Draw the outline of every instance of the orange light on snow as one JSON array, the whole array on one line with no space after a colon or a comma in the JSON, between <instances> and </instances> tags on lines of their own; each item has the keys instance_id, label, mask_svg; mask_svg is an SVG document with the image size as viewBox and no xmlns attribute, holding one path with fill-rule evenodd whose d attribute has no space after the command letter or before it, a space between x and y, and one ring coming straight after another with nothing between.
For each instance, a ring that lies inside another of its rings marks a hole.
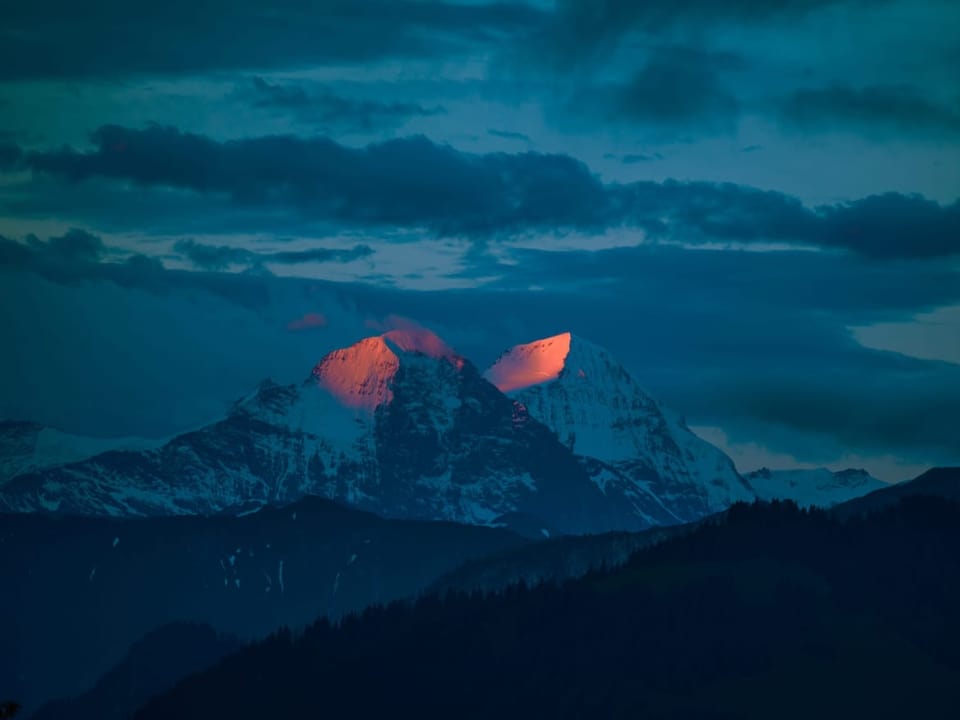
<instances>
[{"instance_id":1,"label":"orange light on snow","mask_svg":"<svg viewBox=\"0 0 960 720\"><path fill-rule=\"evenodd\" d=\"M486 378L504 393L557 379L565 366L565 362L570 350L571 336L568 332L526 344L515 346L498 360L496 364L487 371Z\"/></svg>"},{"instance_id":2,"label":"orange light on snow","mask_svg":"<svg viewBox=\"0 0 960 720\"><path fill-rule=\"evenodd\" d=\"M430 330L409 323L377 336L366 338L349 347L330 352L315 368L313 374L319 386L329 392L344 406L372 411L381 405L390 403L393 398L391 386L401 362L397 353L418 353L437 359L445 359L457 368L462 368L464 361L446 343Z\"/></svg>"},{"instance_id":3,"label":"orange light on snow","mask_svg":"<svg viewBox=\"0 0 960 720\"><path fill-rule=\"evenodd\" d=\"M391 402L393 395L390 384L399 367L399 358L388 346L382 337L369 337L351 346L331 353L312 371L319 385L333 395L345 406L372 411L379 405Z\"/></svg>"}]
</instances>

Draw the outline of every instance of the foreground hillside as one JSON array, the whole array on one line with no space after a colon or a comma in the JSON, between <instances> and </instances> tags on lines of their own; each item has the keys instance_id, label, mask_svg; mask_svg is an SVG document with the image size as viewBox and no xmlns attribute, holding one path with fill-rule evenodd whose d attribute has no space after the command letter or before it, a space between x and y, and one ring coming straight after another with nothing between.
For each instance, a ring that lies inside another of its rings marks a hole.
<instances>
[{"instance_id":1,"label":"foreground hillside","mask_svg":"<svg viewBox=\"0 0 960 720\"><path fill-rule=\"evenodd\" d=\"M640 553L616 571L595 572L562 586L516 587L501 595L429 597L412 606L397 604L349 618L336 627L323 620L298 637L284 631L233 656L149 704L137 718L207 718L211 710L231 718L331 716L376 717L742 717L746 718L873 717L957 717L960 693L960 505L945 499L914 497L874 515L842 522L821 511L803 512L791 504L736 506L722 519Z\"/></svg>"},{"instance_id":2,"label":"foreground hillside","mask_svg":"<svg viewBox=\"0 0 960 720\"><path fill-rule=\"evenodd\" d=\"M318 498L306 498L285 508L269 508L241 517L229 516L115 519L54 516L40 514L0 515L0 564L5 580L0 586L0 692L33 711L39 703L84 692L143 635L166 623L186 620L203 623L245 639L263 636L284 624L300 627L324 613L334 618L376 602L387 602L419 592L441 574L464 562L528 542L507 530L442 523L387 520Z\"/></svg>"}]
</instances>

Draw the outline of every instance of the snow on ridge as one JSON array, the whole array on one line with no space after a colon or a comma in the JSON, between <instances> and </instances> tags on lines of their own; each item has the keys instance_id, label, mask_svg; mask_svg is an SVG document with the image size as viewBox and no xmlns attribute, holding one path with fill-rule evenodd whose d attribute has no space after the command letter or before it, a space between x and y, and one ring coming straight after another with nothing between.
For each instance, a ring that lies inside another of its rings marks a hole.
<instances>
[{"instance_id":1,"label":"snow on ridge","mask_svg":"<svg viewBox=\"0 0 960 720\"><path fill-rule=\"evenodd\" d=\"M761 500L792 500L802 507L818 506L827 507L858 497L888 485L873 477L866 470L850 469L835 471L822 467L809 469L801 468L778 470L764 468L748 473L746 477Z\"/></svg>"}]
</instances>

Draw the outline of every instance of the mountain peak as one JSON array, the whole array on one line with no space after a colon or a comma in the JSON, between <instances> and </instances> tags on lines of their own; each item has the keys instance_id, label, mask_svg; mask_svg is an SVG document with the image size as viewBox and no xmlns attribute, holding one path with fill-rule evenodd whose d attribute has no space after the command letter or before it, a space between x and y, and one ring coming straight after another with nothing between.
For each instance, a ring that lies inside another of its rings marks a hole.
<instances>
[{"instance_id":1,"label":"mountain peak","mask_svg":"<svg viewBox=\"0 0 960 720\"><path fill-rule=\"evenodd\" d=\"M560 334L511 347L501 354L497 361L483 375L504 394L558 379L565 368L574 338L569 331Z\"/></svg>"},{"instance_id":2,"label":"mountain peak","mask_svg":"<svg viewBox=\"0 0 960 720\"><path fill-rule=\"evenodd\" d=\"M400 365L399 358L388 345L383 336L376 336L363 339L346 348L335 350L329 353L314 367L312 374L319 386L326 390L345 406L372 411L378 406L392 401L392 391L389 386Z\"/></svg>"},{"instance_id":3,"label":"mountain peak","mask_svg":"<svg viewBox=\"0 0 960 720\"><path fill-rule=\"evenodd\" d=\"M598 471L596 483L611 493L615 486L642 504L641 498L668 498L674 520L689 520L723 508L737 500L750 500L756 496L723 453L690 432L679 417L661 407L608 351L568 332L508 348L486 372L484 377L520 404L529 416L546 424L574 454L606 463L607 470ZM643 512L659 512L658 508L648 505Z\"/></svg>"},{"instance_id":4,"label":"mountain peak","mask_svg":"<svg viewBox=\"0 0 960 720\"><path fill-rule=\"evenodd\" d=\"M441 338L431 331L411 326L388 331L380 335L364 338L350 346L330 352L313 368L312 375L320 386L331 394L344 406L372 411L380 405L390 403L393 397L392 383L401 364L401 357L405 354L421 355L437 360L446 360L459 370L464 362Z\"/></svg>"}]
</instances>

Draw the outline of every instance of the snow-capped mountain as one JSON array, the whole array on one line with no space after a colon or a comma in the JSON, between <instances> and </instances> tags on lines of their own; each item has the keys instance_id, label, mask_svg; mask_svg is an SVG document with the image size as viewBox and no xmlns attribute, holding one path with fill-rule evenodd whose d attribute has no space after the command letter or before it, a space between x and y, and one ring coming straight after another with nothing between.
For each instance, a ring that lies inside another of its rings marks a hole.
<instances>
[{"instance_id":1,"label":"snow-capped mountain","mask_svg":"<svg viewBox=\"0 0 960 720\"><path fill-rule=\"evenodd\" d=\"M0 421L0 485L17 475L83 459L108 450L123 449L138 450L163 445L163 440L144 438L98 438L71 434L37 423L22 421Z\"/></svg>"},{"instance_id":2,"label":"snow-capped mountain","mask_svg":"<svg viewBox=\"0 0 960 720\"><path fill-rule=\"evenodd\" d=\"M785 499L792 500L802 507L818 506L829 507L886 487L889 485L873 477L864 469L848 469L834 472L826 468L807 469L773 470L762 468L746 475L759 498L764 500Z\"/></svg>"},{"instance_id":3,"label":"snow-capped mountain","mask_svg":"<svg viewBox=\"0 0 960 720\"><path fill-rule=\"evenodd\" d=\"M251 509L267 503L289 502L309 493L332 498L387 516L496 524L505 516L566 533L646 526L616 493L602 493L573 455L546 426L519 413L513 402L485 380L470 362L455 354L431 332L405 330L368 338L324 357L304 382L284 387L268 381L237 403L223 421L176 437L158 449L143 451L111 451L77 462L20 475L0 488L0 509L16 512L42 510L98 515L204 514Z\"/></svg>"},{"instance_id":4,"label":"snow-capped mountain","mask_svg":"<svg viewBox=\"0 0 960 720\"><path fill-rule=\"evenodd\" d=\"M681 420L660 407L607 352L569 333L511 349L484 375L430 331L405 328L370 337L326 355L302 383L281 386L268 380L236 403L225 419L147 450L112 450L54 467L35 467L0 486L0 510L23 512L39 510L103 516L238 513L315 494L391 517L452 520L477 524L507 524L528 534L636 529L690 521L756 496L725 455L689 431Z\"/></svg>"},{"instance_id":5,"label":"snow-capped mountain","mask_svg":"<svg viewBox=\"0 0 960 720\"><path fill-rule=\"evenodd\" d=\"M608 352L570 333L562 334L510 348L486 371L484 376L524 407L527 413L552 429L563 444L576 454L604 493L619 492L630 498L636 512L655 524L690 521L725 508L739 500L753 500L756 495L725 454L690 431L681 419L659 405Z\"/></svg>"}]
</instances>

